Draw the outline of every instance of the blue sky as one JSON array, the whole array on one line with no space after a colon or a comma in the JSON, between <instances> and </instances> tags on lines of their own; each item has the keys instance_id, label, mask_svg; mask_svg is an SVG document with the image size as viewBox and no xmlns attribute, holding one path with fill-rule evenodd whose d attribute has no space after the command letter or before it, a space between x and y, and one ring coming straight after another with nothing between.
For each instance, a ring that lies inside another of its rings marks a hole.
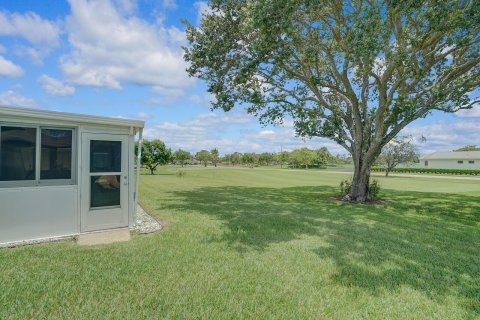
<instances>
[{"instance_id":1,"label":"blue sky","mask_svg":"<svg viewBox=\"0 0 480 320\"><path fill-rule=\"evenodd\" d=\"M184 26L179 21L183 18L196 25L207 6L205 2L180 0L91 0L49 1L27 0L18 1L0 0L0 104L99 115L142 119L146 121L146 137L163 139L173 149L183 148L192 152L218 147L222 154L235 151L246 152L279 151L281 144L286 150L306 146L312 148L327 146L332 153L346 153L343 149L327 139L317 138L305 141L295 136L291 124L287 122L283 127L261 127L258 121L241 110L226 113L218 111L211 112L209 106L210 97L203 83L186 75L181 46L185 44ZM418 120L405 129L403 133L427 137L427 142L419 146L422 152L445 151L468 144L480 144L480 106L455 115L438 113L426 119Z\"/></svg>"}]
</instances>

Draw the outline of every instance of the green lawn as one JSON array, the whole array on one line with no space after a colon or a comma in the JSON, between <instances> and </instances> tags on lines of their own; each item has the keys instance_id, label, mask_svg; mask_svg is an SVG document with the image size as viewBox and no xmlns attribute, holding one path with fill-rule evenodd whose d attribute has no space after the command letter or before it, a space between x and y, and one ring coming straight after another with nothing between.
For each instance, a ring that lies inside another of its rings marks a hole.
<instances>
[{"instance_id":1,"label":"green lawn","mask_svg":"<svg viewBox=\"0 0 480 320\"><path fill-rule=\"evenodd\" d=\"M387 204L382 206L343 204L333 200L339 181L349 175L328 172L261 169L187 168L185 178L174 175L180 168L164 168L155 176L141 176L141 204L157 218L169 224L162 232L134 237L130 242L91 247L79 247L70 241L0 250L0 319L34 318L123 319L143 318L244 319L480 319L480 180L446 180L427 178L379 178Z\"/></svg>"}]
</instances>

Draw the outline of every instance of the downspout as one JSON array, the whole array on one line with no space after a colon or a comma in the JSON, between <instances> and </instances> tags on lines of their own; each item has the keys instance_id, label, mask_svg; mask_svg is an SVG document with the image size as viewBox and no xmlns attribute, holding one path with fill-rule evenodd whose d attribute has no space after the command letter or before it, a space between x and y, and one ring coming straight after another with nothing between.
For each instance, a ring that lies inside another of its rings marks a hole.
<instances>
[{"instance_id":1,"label":"downspout","mask_svg":"<svg viewBox=\"0 0 480 320\"><path fill-rule=\"evenodd\" d=\"M135 214L134 218L135 224L136 222L138 207L138 197L139 187L140 171L141 161L142 141L143 128L139 128L139 129L138 150L137 155L136 181L134 197L134 206L135 206L134 210Z\"/></svg>"}]
</instances>

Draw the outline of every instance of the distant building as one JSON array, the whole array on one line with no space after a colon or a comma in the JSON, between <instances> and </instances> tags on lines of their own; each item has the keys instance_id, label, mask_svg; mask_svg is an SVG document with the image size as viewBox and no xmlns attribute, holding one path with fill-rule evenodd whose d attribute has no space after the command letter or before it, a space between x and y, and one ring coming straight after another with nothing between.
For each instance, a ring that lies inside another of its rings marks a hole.
<instances>
[{"instance_id":1,"label":"distant building","mask_svg":"<svg viewBox=\"0 0 480 320\"><path fill-rule=\"evenodd\" d=\"M464 151L460 152L435 152L421 158L419 163L414 167L427 168L446 168L457 169L480 169L480 151Z\"/></svg>"}]
</instances>

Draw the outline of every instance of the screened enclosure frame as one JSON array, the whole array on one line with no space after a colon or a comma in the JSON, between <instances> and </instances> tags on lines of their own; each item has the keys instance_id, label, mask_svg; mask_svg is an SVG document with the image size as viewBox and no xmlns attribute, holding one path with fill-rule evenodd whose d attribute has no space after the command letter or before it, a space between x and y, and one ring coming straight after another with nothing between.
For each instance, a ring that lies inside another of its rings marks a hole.
<instances>
[{"instance_id":1,"label":"screened enclosure frame","mask_svg":"<svg viewBox=\"0 0 480 320\"><path fill-rule=\"evenodd\" d=\"M2 127L9 127L30 128L35 129L35 155L34 162L35 166L34 175L34 179L24 180L16 180L0 181L0 188L25 187L55 186L70 185L77 185L77 153L78 129L74 126L67 126L32 123L8 121L0 121L0 151L2 147ZM42 151L42 129L67 130L72 132L70 168L70 179L41 179ZM2 160L0 156L0 169Z\"/></svg>"}]
</instances>

